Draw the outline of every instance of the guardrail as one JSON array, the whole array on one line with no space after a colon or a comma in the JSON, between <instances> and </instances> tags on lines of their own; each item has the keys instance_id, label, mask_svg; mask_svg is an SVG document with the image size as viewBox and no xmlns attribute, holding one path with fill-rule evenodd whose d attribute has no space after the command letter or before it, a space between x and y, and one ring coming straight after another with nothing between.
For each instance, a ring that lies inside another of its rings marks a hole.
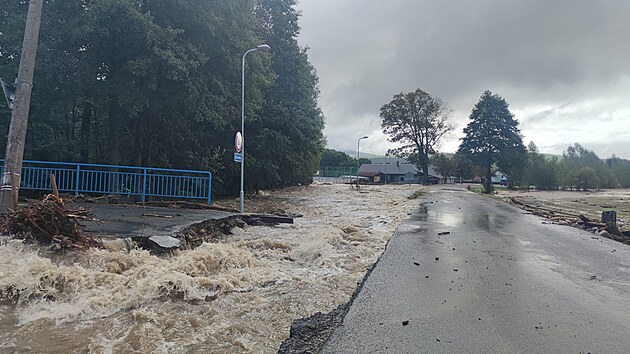
<instances>
[{"instance_id":1,"label":"guardrail","mask_svg":"<svg viewBox=\"0 0 630 354\"><path fill-rule=\"evenodd\" d=\"M205 171L152 168L133 166L123 166L24 160L20 182L20 189L37 190L51 190L50 174L54 174L59 192L72 192L76 195L83 193L134 195L141 196L143 204L147 197L155 197L197 199L205 199L209 205L211 201L211 186L212 176L211 172ZM4 160L0 160L1 165L4 166ZM2 167L0 171L4 172Z\"/></svg>"}]
</instances>

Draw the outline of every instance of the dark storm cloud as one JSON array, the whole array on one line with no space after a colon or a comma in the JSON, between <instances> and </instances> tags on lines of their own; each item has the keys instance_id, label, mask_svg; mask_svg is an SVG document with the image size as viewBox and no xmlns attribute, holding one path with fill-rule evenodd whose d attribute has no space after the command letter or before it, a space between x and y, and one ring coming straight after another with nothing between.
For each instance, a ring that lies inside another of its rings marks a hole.
<instances>
[{"instance_id":1,"label":"dark storm cloud","mask_svg":"<svg viewBox=\"0 0 630 354\"><path fill-rule=\"evenodd\" d=\"M554 116L571 124L572 115L544 113L588 101L599 102L607 107L589 107L589 110L628 111L628 101L614 108L605 100L613 98L615 105L630 87L630 47L626 44L630 36L630 1L497 1L337 0L301 0L298 7L303 11L301 43L310 47L310 58L318 70L322 92L320 103L326 114L329 145L347 148L338 138L359 129L379 129L378 109L396 93L420 88L447 101L454 110L454 121L462 128L472 107L485 89L490 89L506 98L522 122L524 133L534 134L526 126L543 126L547 117ZM536 142L551 147L555 142ZM580 112L574 112L574 119L581 117ZM457 146L454 138L448 145Z\"/></svg>"}]
</instances>

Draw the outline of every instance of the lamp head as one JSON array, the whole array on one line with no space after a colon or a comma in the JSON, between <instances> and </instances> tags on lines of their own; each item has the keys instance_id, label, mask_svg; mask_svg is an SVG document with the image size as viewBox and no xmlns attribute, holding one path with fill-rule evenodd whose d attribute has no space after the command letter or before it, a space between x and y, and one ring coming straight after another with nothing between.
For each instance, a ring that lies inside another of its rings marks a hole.
<instances>
[{"instance_id":1,"label":"lamp head","mask_svg":"<svg viewBox=\"0 0 630 354\"><path fill-rule=\"evenodd\" d=\"M256 47L256 49L260 51L264 51L267 52L271 50L271 48L270 46L266 44L263 44Z\"/></svg>"}]
</instances>

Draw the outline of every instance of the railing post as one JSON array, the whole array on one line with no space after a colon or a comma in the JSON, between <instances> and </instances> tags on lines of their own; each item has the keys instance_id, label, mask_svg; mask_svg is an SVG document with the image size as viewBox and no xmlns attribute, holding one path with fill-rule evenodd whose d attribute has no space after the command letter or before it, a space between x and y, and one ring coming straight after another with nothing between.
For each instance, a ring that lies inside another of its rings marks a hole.
<instances>
[{"instance_id":1,"label":"railing post","mask_svg":"<svg viewBox=\"0 0 630 354\"><path fill-rule=\"evenodd\" d=\"M146 187L147 169L145 168L143 168L143 176L142 193L142 203L144 207L145 201L146 191Z\"/></svg>"},{"instance_id":2,"label":"railing post","mask_svg":"<svg viewBox=\"0 0 630 354\"><path fill-rule=\"evenodd\" d=\"M210 195L212 192L212 172L208 172L208 205L210 205Z\"/></svg>"},{"instance_id":3,"label":"railing post","mask_svg":"<svg viewBox=\"0 0 630 354\"><path fill-rule=\"evenodd\" d=\"M78 196L79 194L79 180L80 170L80 166L81 165L77 164L76 169L75 186L75 196Z\"/></svg>"}]
</instances>

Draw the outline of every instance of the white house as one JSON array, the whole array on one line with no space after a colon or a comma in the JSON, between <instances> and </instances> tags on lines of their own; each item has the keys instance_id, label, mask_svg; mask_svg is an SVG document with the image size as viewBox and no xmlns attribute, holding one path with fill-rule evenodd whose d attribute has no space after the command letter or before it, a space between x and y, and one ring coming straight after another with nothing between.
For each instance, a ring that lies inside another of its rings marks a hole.
<instances>
[{"instance_id":1,"label":"white house","mask_svg":"<svg viewBox=\"0 0 630 354\"><path fill-rule=\"evenodd\" d=\"M496 171L491 177L491 181L494 185L495 184L507 185L508 180L507 175L503 173L500 171Z\"/></svg>"}]
</instances>

